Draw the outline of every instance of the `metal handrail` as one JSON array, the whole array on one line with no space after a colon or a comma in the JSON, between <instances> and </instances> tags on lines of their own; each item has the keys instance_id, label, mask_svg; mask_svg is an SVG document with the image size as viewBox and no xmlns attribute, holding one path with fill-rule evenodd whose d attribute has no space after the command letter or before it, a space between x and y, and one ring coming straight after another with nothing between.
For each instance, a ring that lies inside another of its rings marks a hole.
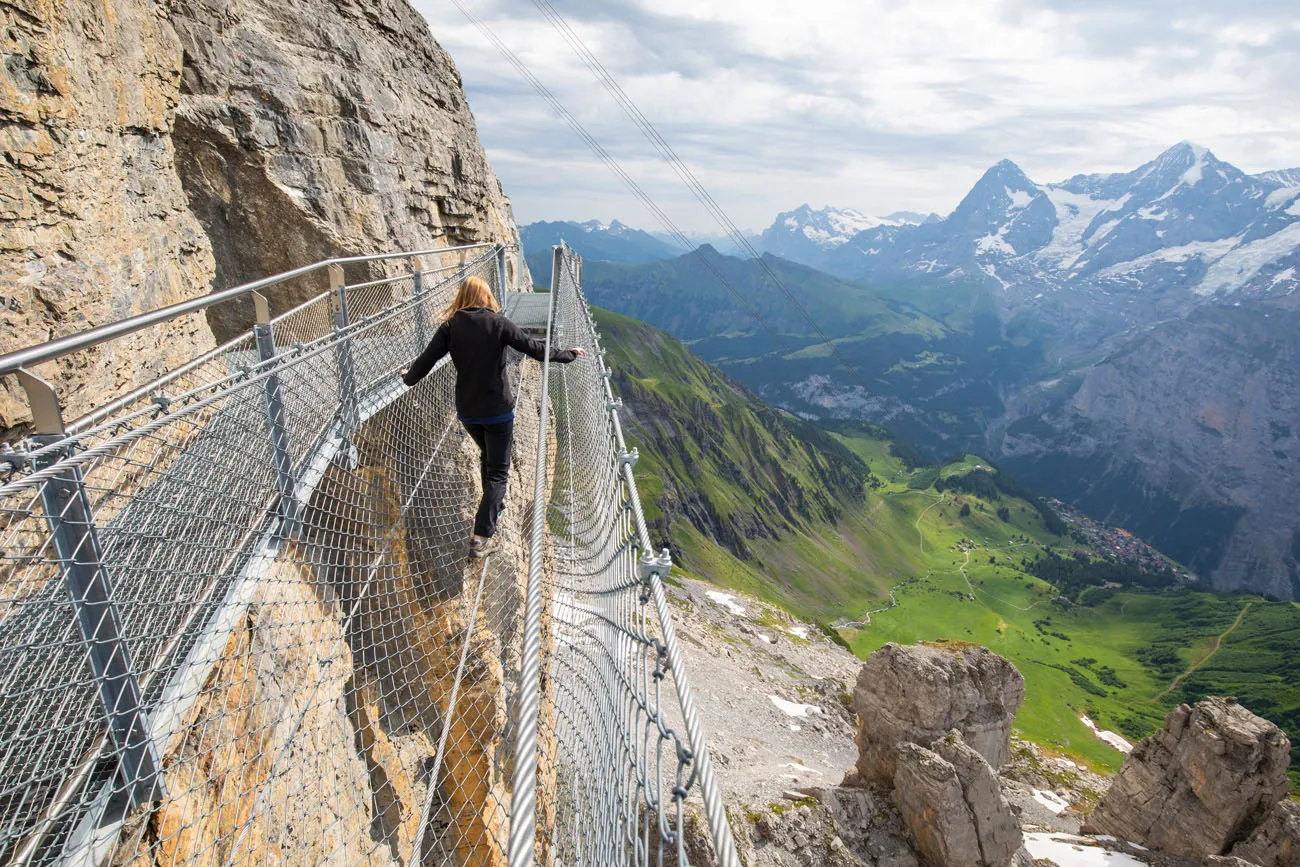
<instances>
[{"instance_id":1,"label":"metal handrail","mask_svg":"<svg viewBox=\"0 0 1300 867\"><path fill-rule=\"evenodd\" d=\"M204 309L333 265L342 265L401 258L409 258L498 246L492 242L451 247L373 255L332 258L231 288L211 293L41 344L0 355L0 375L9 374L26 367L55 359Z\"/></svg>"}]
</instances>

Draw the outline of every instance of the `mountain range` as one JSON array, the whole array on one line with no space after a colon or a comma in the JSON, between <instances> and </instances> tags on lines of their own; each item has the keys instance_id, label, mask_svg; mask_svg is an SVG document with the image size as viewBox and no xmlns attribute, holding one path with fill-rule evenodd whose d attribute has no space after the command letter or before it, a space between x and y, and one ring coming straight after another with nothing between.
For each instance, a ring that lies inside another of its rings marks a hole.
<instances>
[{"instance_id":1,"label":"mountain range","mask_svg":"<svg viewBox=\"0 0 1300 867\"><path fill-rule=\"evenodd\" d=\"M781 215L762 237L801 265L766 253L764 261L732 259L706 247L696 255L637 265L589 263L583 275L593 300L672 332L768 401L812 418L851 418L888 425L935 458L963 449L990 454L1035 488L1139 534L1223 589L1250 588L1284 598L1300 598L1300 368L1300 170L1247 174L1200 147L1183 142L1129 173L1078 175L1055 184L1037 184L1010 160L990 167L950 215L873 220L860 214L802 207ZM714 272L722 273L765 321L756 323L735 295L718 285ZM770 279L769 268L815 322L817 329Z\"/></svg>"}]
</instances>

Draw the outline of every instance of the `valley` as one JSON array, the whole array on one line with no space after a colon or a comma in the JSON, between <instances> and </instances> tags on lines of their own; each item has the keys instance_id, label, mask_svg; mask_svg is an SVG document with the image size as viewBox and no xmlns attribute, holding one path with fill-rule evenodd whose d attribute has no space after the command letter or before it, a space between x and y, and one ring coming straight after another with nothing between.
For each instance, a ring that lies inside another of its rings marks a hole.
<instances>
[{"instance_id":1,"label":"valley","mask_svg":"<svg viewBox=\"0 0 1300 867\"><path fill-rule=\"evenodd\" d=\"M1223 593L1181 585L1173 570L1116 565L1096 575L1125 576L1124 586L1101 586L1101 577L1082 578L1067 591L1034 575L1036 562L1050 555L1102 564L1092 547L1059 532L1069 529L1019 485L983 458L968 454L939 465L930 464L879 428L844 421L826 429L766 406L743 386L703 362L675 339L626 317L599 311L598 322L610 339L616 388L625 401L629 441L641 450L637 473L655 535L672 540L675 567L685 576L749 593L814 622L861 657L888 642L964 641L982 644L1016 662L1029 684L1017 724L1027 738L1105 769L1116 769L1123 756L1084 724L1083 716L1133 742L1154 730L1172 706L1210 694L1229 694L1286 728L1300 746L1300 687L1288 662L1300 634L1300 606L1245 593Z\"/></svg>"},{"instance_id":2,"label":"valley","mask_svg":"<svg viewBox=\"0 0 1300 867\"><path fill-rule=\"evenodd\" d=\"M675 259L602 261L611 239L628 237L626 226L597 242L590 224L566 224L570 241L594 250L584 272L593 301L668 331L772 404L816 421L857 420L883 425L916 445L932 461L964 450L989 455L1044 495L1060 499L1096 520L1125 528L1224 591L1245 590L1284 600L1300 598L1300 438L1295 412L1300 393L1300 189L1289 171L1248 175L1203 148L1183 142L1129 173L1077 175L1059 183L1039 184L1008 160L989 168L948 216L897 214L877 219L849 210L800 208L781 214L762 236L763 261L726 256L709 246ZM544 280L542 254L533 250L534 271Z\"/></svg>"}]
</instances>

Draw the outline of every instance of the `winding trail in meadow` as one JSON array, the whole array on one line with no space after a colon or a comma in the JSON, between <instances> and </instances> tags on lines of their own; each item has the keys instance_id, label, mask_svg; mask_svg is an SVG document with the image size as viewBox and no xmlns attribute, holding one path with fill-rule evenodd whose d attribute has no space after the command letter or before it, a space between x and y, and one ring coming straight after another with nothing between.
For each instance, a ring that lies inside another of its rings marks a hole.
<instances>
[{"instance_id":1,"label":"winding trail in meadow","mask_svg":"<svg viewBox=\"0 0 1300 867\"><path fill-rule=\"evenodd\" d=\"M1247 602L1237 616L1231 626L1216 638L1214 644L1210 650L1193 663L1173 680L1168 687L1155 697L1154 701L1158 702L1179 685L1182 681L1209 662L1220 650L1225 639L1240 626L1246 614L1255 602Z\"/></svg>"}]
</instances>

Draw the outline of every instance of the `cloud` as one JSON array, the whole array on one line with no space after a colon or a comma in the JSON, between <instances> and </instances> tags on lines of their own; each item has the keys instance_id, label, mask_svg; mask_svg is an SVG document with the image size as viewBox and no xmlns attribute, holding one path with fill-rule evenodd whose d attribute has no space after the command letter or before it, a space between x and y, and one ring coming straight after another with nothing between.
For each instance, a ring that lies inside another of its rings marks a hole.
<instances>
[{"instance_id":1,"label":"cloud","mask_svg":"<svg viewBox=\"0 0 1300 867\"><path fill-rule=\"evenodd\" d=\"M792 5L786 0L551 0L578 34L738 224L761 229L779 212L804 202L856 207L874 214L903 209L948 212L989 164L1009 156L1039 181L1058 180L1080 172L1129 170L1180 139L1197 141L1250 172L1300 163L1300 23L1291 0L995 0L812 0ZM414 0L460 68L485 146L521 220L615 218L654 230L654 220L465 19L444 2ZM554 29L530 2L466 1L683 228L712 232L714 224Z\"/></svg>"}]
</instances>

